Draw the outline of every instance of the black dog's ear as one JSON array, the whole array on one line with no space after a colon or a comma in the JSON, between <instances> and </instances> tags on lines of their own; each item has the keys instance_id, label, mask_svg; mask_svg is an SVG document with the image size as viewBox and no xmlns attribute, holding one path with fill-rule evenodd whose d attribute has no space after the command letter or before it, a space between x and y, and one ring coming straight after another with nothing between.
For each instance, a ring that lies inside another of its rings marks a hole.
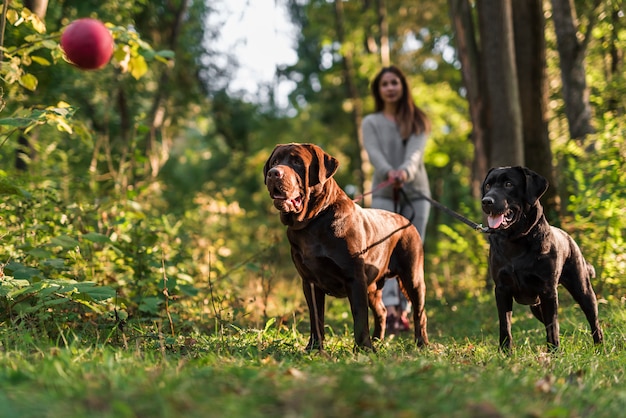
<instances>
[{"instance_id":1,"label":"black dog's ear","mask_svg":"<svg viewBox=\"0 0 626 418\"><path fill-rule=\"evenodd\" d=\"M534 205L541 197L547 191L549 184L546 178L539 174L525 167L521 167L526 179L526 194L529 205Z\"/></svg>"},{"instance_id":2,"label":"black dog's ear","mask_svg":"<svg viewBox=\"0 0 626 418\"><path fill-rule=\"evenodd\" d=\"M276 145L274 149L267 160L264 165L263 171L264 179L264 183L267 184L266 179L267 177L267 173L270 169L270 164L273 157L276 152L281 145Z\"/></svg>"},{"instance_id":3,"label":"black dog's ear","mask_svg":"<svg viewBox=\"0 0 626 418\"><path fill-rule=\"evenodd\" d=\"M336 172L339 166L338 160L325 152L319 146L312 144L302 144L307 147L311 153L313 158L309 170L309 186L313 186L320 183L324 183L328 179L332 177Z\"/></svg>"}]
</instances>

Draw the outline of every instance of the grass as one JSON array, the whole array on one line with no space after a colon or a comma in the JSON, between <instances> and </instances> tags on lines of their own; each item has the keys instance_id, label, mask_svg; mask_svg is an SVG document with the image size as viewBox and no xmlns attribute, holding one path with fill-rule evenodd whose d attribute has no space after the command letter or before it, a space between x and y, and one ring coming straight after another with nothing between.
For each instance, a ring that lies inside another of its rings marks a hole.
<instances>
[{"instance_id":1,"label":"grass","mask_svg":"<svg viewBox=\"0 0 626 418\"><path fill-rule=\"evenodd\" d=\"M510 356L503 355L497 351L497 324L493 299L485 297L452 303L432 302L429 307L430 348L421 350L415 348L410 338L399 337L378 344L378 353L353 353L350 318L344 319L345 302L329 303L329 339L324 353L302 351L307 339L305 322L279 326L270 321L263 330L228 328L211 335L186 335L172 341L154 338L138 329L128 333L127 348L95 343L74 333L61 336L67 343L61 349L24 329L2 330L0 357L0 417L358 417L620 417L626 409L626 352L624 348L626 315L618 301L600 306L606 341L602 347L594 347L582 314L572 302L565 300L561 309L562 350L554 355L545 353L545 335L538 322L526 314L527 308L516 305L513 328L516 348Z\"/></svg>"}]
</instances>

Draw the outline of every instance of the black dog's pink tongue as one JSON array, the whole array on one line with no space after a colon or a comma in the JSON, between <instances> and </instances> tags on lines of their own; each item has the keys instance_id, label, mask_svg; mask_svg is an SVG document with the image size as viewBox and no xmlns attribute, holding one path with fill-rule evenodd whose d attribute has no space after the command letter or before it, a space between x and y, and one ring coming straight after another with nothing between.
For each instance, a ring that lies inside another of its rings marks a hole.
<instances>
[{"instance_id":1,"label":"black dog's pink tongue","mask_svg":"<svg viewBox=\"0 0 626 418\"><path fill-rule=\"evenodd\" d=\"M499 214L501 215L488 215L487 221L488 220L489 227L493 229L497 229L502 223L504 220L504 214Z\"/></svg>"}]
</instances>

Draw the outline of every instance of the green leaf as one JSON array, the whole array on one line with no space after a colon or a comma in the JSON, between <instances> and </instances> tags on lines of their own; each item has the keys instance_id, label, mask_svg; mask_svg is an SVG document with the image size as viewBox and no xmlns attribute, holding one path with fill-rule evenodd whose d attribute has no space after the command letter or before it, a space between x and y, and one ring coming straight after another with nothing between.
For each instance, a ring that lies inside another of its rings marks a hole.
<instances>
[{"instance_id":1,"label":"green leaf","mask_svg":"<svg viewBox=\"0 0 626 418\"><path fill-rule=\"evenodd\" d=\"M179 284L179 288L180 292L187 296L195 296L199 294L199 290L195 287L192 285L184 285Z\"/></svg>"},{"instance_id":2,"label":"green leaf","mask_svg":"<svg viewBox=\"0 0 626 418\"><path fill-rule=\"evenodd\" d=\"M30 282L27 280L19 280L9 276L5 276L0 282L0 296L4 297L8 297L9 294L17 290L30 286Z\"/></svg>"},{"instance_id":3,"label":"green leaf","mask_svg":"<svg viewBox=\"0 0 626 418\"><path fill-rule=\"evenodd\" d=\"M12 183L6 178L0 178L0 195L13 195L29 197L30 195L26 192Z\"/></svg>"},{"instance_id":4,"label":"green leaf","mask_svg":"<svg viewBox=\"0 0 626 418\"><path fill-rule=\"evenodd\" d=\"M267 333L270 327L276 322L276 318L274 317L270 318L269 318L265 325L263 333Z\"/></svg>"},{"instance_id":5,"label":"green leaf","mask_svg":"<svg viewBox=\"0 0 626 418\"><path fill-rule=\"evenodd\" d=\"M72 249L78 246L79 246L79 242L75 239L71 237L67 236L58 236L60 237L55 237L50 240L50 245L55 246L60 246L65 249Z\"/></svg>"},{"instance_id":6,"label":"green leaf","mask_svg":"<svg viewBox=\"0 0 626 418\"><path fill-rule=\"evenodd\" d=\"M82 239L83 238L88 241L101 244L111 243L111 241L109 237L103 234L98 233L94 232L89 232L87 233L82 235Z\"/></svg>"},{"instance_id":7,"label":"green leaf","mask_svg":"<svg viewBox=\"0 0 626 418\"><path fill-rule=\"evenodd\" d=\"M131 75L136 79L138 79L145 75L148 70L148 66L145 60L142 56L137 56L132 58L131 59L129 65Z\"/></svg>"},{"instance_id":8,"label":"green leaf","mask_svg":"<svg viewBox=\"0 0 626 418\"><path fill-rule=\"evenodd\" d=\"M9 22L13 25L17 25L15 24L20 20L20 16L17 11L13 9L9 9L7 12L6 17Z\"/></svg>"},{"instance_id":9,"label":"green leaf","mask_svg":"<svg viewBox=\"0 0 626 418\"><path fill-rule=\"evenodd\" d=\"M100 286L93 282L82 282L75 285L79 293L89 295L92 299L96 301L100 301L108 299L115 297L115 290L108 286Z\"/></svg>"},{"instance_id":10,"label":"green leaf","mask_svg":"<svg viewBox=\"0 0 626 418\"><path fill-rule=\"evenodd\" d=\"M40 261L43 266L51 267L58 270L65 268L65 262L63 259L55 258L49 258L51 259L47 259Z\"/></svg>"},{"instance_id":11,"label":"green leaf","mask_svg":"<svg viewBox=\"0 0 626 418\"><path fill-rule=\"evenodd\" d=\"M171 50L162 50L156 52L156 56L157 56L169 59L174 59L175 57L175 52Z\"/></svg>"},{"instance_id":12,"label":"green leaf","mask_svg":"<svg viewBox=\"0 0 626 418\"><path fill-rule=\"evenodd\" d=\"M48 250L41 248L34 248L28 251L27 250L27 254L35 258L40 259L44 259L48 258L52 256L52 253Z\"/></svg>"},{"instance_id":13,"label":"green leaf","mask_svg":"<svg viewBox=\"0 0 626 418\"><path fill-rule=\"evenodd\" d=\"M58 46L59 45L55 42L51 40L45 40L43 41L42 42L42 46L51 50L55 50Z\"/></svg>"},{"instance_id":14,"label":"green leaf","mask_svg":"<svg viewBox=\"0 0 626 418\"><path fill-rule=\"evenodd\" d=\"M5 267L5 271L9 272L15 279L23 279L30 280L35 277L42 277L41 271L37 269L14 262L9 262Z\"/></svg>"},{"instance_id":15,"label":"green leaf","mask_svg":"<svg viewBox=\"0 0 626 418\"><path fill-rule=\"evenodd\" d=\"M43 66L50 66L51 64L51 62L45 58L37 56L31 55L31 60Z\"/></svg>"},{"instance_id":16,"label":"green leaf","mask_svg":"<svg viewBox=\"0 0 626 418\"><path fill-rule=\"evenodd\" d=\"M29 73L24 73L19 79L19 84L23 86L25 88L31 91L32 91L36 90L38 83L38 79L33 75Z\"/></svg>"},{"instance_id":17,"label":"green leaf","mask_svg":"<svg viewBox=\"0 0 626 418\"><path fill-rule=\"evenodd\" d=\"M158 313L159 306L162 302L161 298L155 297L146 297L142 299L142 300L139 306L139 310L147 313L154 314Z\"/></svg>"},{"instance_id":18,"label":"green leaf","mask_svg":"<svg viewBox=\"0 0 626 418\"><path fill-rule=\"evenodd\" d=\"M23 128L29 126L38 122L38 120L36 119L21 117L17 117L15 118L1 118L0 121L0 125L10 126Z\"/></svg>"}]
</instances>

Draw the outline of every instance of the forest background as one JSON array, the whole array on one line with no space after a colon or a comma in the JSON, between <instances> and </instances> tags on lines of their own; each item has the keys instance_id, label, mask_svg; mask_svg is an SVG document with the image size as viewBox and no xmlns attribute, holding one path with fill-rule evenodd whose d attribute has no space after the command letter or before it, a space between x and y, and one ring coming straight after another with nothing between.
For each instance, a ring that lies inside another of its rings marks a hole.
<instances>
[{"instance_id":1,"label":"forest background","mask_svg":"<svg viewBox=\"0 0 626 418\"><path fill-rule=\"evenodd\" d=\"M621 304L625 298L626 174L624 53L626 38L623 4L621 0L569 1L435 0L277 1L276 7L286 7L297 30L297 64L277 68L275 80L260 87L258 100L250 101L228 89L238 58L215 50L221 27L206 25L220 3L185 0L155 1L24 1L13 0L3 5L2 109L0 129L2 249L3 276L0 282L0 320L7 327L23 327L56 341L69 329L107 341L114 335L157 329L173 344L191 334L204 334L226 329L261 328L271 320L281 324L306 322L306 309L284 231L263 184L262 166L276 143L313 142L338 158L341 164L335 179L354 195L369 190L370 168L360 140L360 119L373 110L368 83L382 65L396 64L408 75L415 101L433 120L433 128L425 158L435 200L480 223L479 185L489 166L525 164L549 178L552 187L544 199L551 222L572 234L598 272L594 287L603 303ZM429 302L444 304L476 298L489 293L486 237L434 208L428 227L426 246L426 276ZM84 72L65 62L58 46L60 31L73 19L89 16L108 23L117 44L113 60L104 70ZM275 104L275 85L285 80L296 82L286 108ZM339 308L347 319L347 303Z\"/></svg>"}]
</instances>

